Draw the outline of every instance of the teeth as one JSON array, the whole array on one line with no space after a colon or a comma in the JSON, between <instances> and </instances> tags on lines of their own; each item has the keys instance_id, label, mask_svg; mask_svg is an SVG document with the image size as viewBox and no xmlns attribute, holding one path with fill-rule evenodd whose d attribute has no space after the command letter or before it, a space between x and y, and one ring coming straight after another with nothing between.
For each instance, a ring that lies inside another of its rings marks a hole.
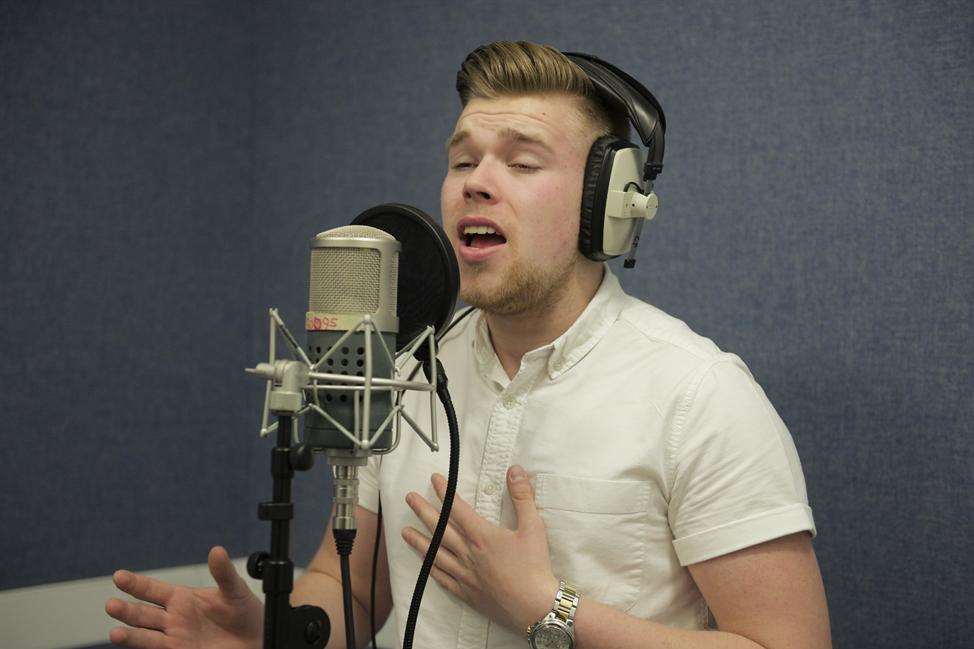
<instances>
[{"instance_id":1,"label":"teeth","mask_svg":"<svg viewBox=\"0 0 974 649\"><path fill-rule=\"evenodd\" d=\"M463 233L464 235L485 234L496 234L496 230L488 226L465 226Z\"/></svg>"}]
</instances>

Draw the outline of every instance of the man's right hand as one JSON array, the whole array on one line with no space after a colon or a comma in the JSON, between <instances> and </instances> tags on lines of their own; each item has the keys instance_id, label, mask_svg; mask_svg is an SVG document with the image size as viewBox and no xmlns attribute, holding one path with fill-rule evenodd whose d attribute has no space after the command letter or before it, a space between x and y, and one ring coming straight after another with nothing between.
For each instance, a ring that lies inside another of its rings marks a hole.
<instances>
[{"instance_id":1,"label":"man's right hand","mask_svg":"<svg viewBox=\"0 0 974 649\"><path fill-rule=\"evenodd\" d=\"M142 601L133 603L113 598L107 601L105 609L109 615L130 626L114 628L108 636L113 644L138 649L259 649L262 645L263 605L237 573L224 547L213 547L208 556L209 569L218 588L186 588L122 570L114 573L114 582L120 590Z\"/></svg>"}]
</instances>

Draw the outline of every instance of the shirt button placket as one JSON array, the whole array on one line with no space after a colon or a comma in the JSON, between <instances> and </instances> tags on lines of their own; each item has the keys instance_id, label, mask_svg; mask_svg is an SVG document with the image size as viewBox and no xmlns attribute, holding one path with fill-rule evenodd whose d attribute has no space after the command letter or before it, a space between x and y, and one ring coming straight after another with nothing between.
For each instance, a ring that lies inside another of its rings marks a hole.
<instances>
[{"instance_id":1,"label":"shirt button placket","mask_svg":"<svg viewBox=\"0 0 974 649\"><path fill-rule=\"evenodd\" d=\"M512 454L517 435L520 416L520 403L516 395L510 394L501 397L495 407L488 426L487 437L485 441L484 460L479 478L480 489L475 508L478 514L495 524L499 524L502 495L501 489Z\"/></svg>"},{"instance_id":2,"label":"shirt button placket","mask_svg":"<svg viewBox=\"0 0 974 649\"><path fill-rule=\"evenodd\" d=\"M499 525L504 480L512 455L518 432L522 403L515 394L502 395L494 407L488 427L484 452L484 460L479 477L480 488L476 498L475 511L493 524ZM489 620L465 606L462 610L458 638L458 649L485 649L487 644Z\"/></svg>"}]
</instances>

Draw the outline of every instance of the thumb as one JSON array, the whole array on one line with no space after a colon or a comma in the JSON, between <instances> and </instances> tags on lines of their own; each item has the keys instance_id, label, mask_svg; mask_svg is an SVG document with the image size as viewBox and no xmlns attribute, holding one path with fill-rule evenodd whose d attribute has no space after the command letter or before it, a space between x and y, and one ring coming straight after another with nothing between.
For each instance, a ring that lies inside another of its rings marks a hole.
<instances>
[{"instance_id":1,"label":"thumb","mask_svg":"<svg viewBox=\"0 0 974 649\"><path fill-rule=\"evenodd\" d=\"M211 549L208 556L208 567L220 591L230 598L238 598L253 594L244 580L240 577L230 559L226 550L219 545Z\"/></svg>"},{"instance_id":2,"label":"thumb","mask_svg":"<svg viewBox=\"0 0 974 649\"><path fill-rule=\"evenodd\" d=\"M534 492L525 470L520 465L512 465L507 472L509 493L516 513L519 529L534 525L540 518L534 500Z\"/></svg>"}]
</instances>

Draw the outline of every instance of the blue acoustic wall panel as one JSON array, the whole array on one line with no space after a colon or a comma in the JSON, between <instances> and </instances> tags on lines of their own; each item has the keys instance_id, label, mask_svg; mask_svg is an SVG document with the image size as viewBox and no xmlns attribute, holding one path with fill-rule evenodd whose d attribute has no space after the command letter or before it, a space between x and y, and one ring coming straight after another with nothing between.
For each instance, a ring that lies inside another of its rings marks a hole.
<instances>
[{"instance_id":1,"label":"blue acoustic wall panel","mask_svg":"<svg viewBox=\"0 0 974 649\"><path fill-rule=\"evenodd\" d=\"M668 119L666 168L657 185L662 212L646 230L635 271L619 271L627 290L677 316L747 362L797 440L819 533L815 544L829 596L835 647L961 646L973 632L971 570L972 280L972 10L962 2L590 3L572 1L480 4L423 2L142 5L3 4L2 62L3 304L5 454L3 551L23 558L2 576L4 588L108 573L119 564L141 568L201 562L209 545L222 541L237 555L266 545L266 526L254 520L254 503L267 496L266 443L253 438L261 389L240 371L264 354L264 308L275 304L298 326L306 303L307 238L382 201L408 202L437 215L444 141L459 111L452 80L466 52L493 39L526 39L602 55L646 83L660 97ZM306 560L320 536L330 497L321 469L299 480L295 555Z\"/></svg>"},{"instance_id":2,"label":"blue acoustic wall panel","mask_svg":"<svg viewBox=\"0 0 974 649\"><path fill-rule=\"evenodd\" d=\"M233 2L180 5L168 3L4 3L0 9L2 238L2 399L5 468L0 496L5 517L0 552L13 560L0 578L5 589L106 574L118 567L143 569L202 562L210 545L224 542L236 556L269 544L267 525L256 520L256 502L270 495L269 448L255 437L263 387L242 370L265 357L267 291L262 290L269 268L254 263L263 235L255 229L255 33L252 6ZM322 531L328 505L328 483L321 471L302 511L304 525L314 525L295 543L305 562ZM306 286L305 276L288 278Z\"/></svg>"}]
</instances>

